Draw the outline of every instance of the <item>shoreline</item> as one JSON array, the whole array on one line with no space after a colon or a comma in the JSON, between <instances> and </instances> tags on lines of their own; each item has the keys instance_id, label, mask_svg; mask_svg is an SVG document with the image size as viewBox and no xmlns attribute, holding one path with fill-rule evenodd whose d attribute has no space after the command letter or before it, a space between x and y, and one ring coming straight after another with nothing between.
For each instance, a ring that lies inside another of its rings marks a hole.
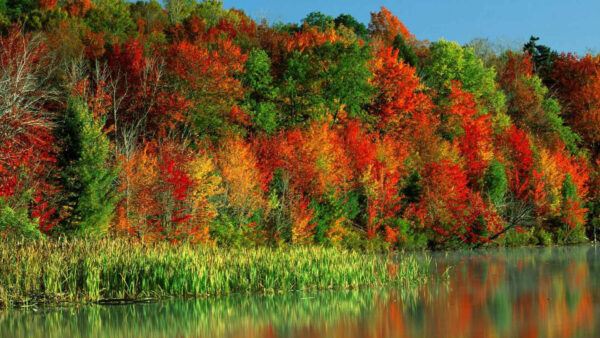
<instances>
[{"instance_id":1,"label":"shoreline","mask_svg":"<svg viewBox=\"0 0 600 338\"><path fill-rule=\"evenodd\" d=\"M476 248L406 251L394 251L386 254L316 246L289 246L278 248L260 246L255 248L237 249L188 245L176 246L166 243L143 244L138 242L105 238L94 242L90 238L67 241L50 239L38 242L30 242L5 240L0 242L0 310L89 305L117 305L156 302L168 299L186 299L211 298L238 294L261 295L338 290L356 290L364 288L397 285L404 287L417 287L429 281L437 267L432 261L432 254L466 251L496 250L518 248L540 248L572 246L565 244L514 246L492 245ZM598 244L591 242L577 244L593 246Z\"/></svg>"}]
</instances>

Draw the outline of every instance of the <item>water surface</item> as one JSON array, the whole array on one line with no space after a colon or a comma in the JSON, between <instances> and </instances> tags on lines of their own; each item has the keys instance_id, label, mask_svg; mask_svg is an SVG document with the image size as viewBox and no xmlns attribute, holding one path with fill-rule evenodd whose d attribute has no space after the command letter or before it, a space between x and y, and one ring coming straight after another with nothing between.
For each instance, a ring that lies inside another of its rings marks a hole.
<instances>
[{"instance_id":1,"label":"water surface","mask_svg":"<svg viewBox=\"0 0 600 338\"><path fill-rule=\"evenodd\" d=\"M236 295L214 299L168 300L151 303L105 306L100 305L0 312L0 337L254 337L410 337L419 336L444 337L583 336L600 336L600 248L589 246L571 247L509 249L466 251L433 254L433 259L438 265L438 276L450 266L450 278L445 282L436 277L428 285L415 289L393 287L352 291L305 293L292 293L280 295Z\"/></svg>"}]
</instances>

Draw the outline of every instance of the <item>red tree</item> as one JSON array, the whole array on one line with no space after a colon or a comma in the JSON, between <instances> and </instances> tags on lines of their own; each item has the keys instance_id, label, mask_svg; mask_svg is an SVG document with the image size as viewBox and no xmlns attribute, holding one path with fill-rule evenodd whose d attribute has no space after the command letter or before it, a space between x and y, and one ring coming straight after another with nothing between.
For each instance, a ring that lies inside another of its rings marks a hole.
<instances>
[{"instance_id":1,"label":"red tree","mask_svg":"<svg viewBox=\"0 0 600 338\"><path fill-rule=\"evenodd\" d=\"M380 125L383 127L389 124L400 127L407 127L407 121L415 111L428 111L432 106L430 99L424 94L419 91L420 84L419 79L416 75L415 69L398 59L398 50L389 47L380 49L377 53L373 63L374 83L377 87L379 93L373 106L373 112L381 118Z\"/></svg>"},{"instance_id":2,"label":"red tree","mask_svg":"<svg viewBox=\"0 0 600 338\"><path fill-rule=\"evenodd\" d=\"M54 171L55 153L52 131L52 116L48 111L46 105L53 97L44 80L48 71L53 67L47 48L41 41L29 35L25 35L13 27L8 33L0 39L0 90L3 94L0 99L0 198L6 199L11 207L28 209L32 219L38 218L40 230L49 230L54 224L54 210L51 206L52 197L58 190L50 184L48 179ZM30 195L31 199L25 200L21 197Z\"/></svg>"},{"instance_id":3,"label":"red tree","mask_svg":"<svg viewBox=\"0 0 600 338\"><path fill-rule=\"evenodd\" d=\"M600 124L600 56L594 56L589 55L579 58L572 54L562 54L555 60L554 67L554 77L556 81L557 92L564 109L565 114L567 119L577 132L581 134L588 145L597 153L600 149L600 129L596 127Z\"/></svg>"}]
</instances>

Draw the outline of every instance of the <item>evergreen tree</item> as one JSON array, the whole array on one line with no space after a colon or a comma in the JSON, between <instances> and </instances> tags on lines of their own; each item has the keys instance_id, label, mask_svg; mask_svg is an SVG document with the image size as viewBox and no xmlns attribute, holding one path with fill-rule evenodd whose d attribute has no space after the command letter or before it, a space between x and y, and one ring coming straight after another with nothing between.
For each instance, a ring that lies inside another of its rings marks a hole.
<instances>
[{"instance_id":1,"label":"evergreen tree","mask_svg":"<svg viewBox=\"0 0 600 338\"><path fill-rule=\"evenodd\" d=\"M110 165L110 144L108 138L103 132L104 121L99 118L95 118L81 99L71 98L68 103L64 120L60 123L58 131L59 137L64 143L59 161L62 172L61 179L66 197L65 204L69 213L68 217L61 224L61 230L71 234L84 235L88 234L99 235L107 232L118 198L114 184L117 176L116 169Z\"/></svg>"},{"instance_id":2,"label":"evergreen tree","mask_svg":"<svg viewBox=\"0 0 600 338\"><path fill-rule=\"evenodd\" d=\"M563 199L566 200L574 200L572 201L578 200L577 188L574 183L571 175L569 174L568 173L563 183L562 190Z\"/></svg>"},{"instance_id":3,"label":"evergreen tree","mask_svg":"<svg viewBox=\"0 0 600 338\"><path fill-rule=\"evenodd\" d=\"M412 171L407 179L406 184L402 191L402 195L404 196L404 200L405 204L416 203L420 201L423 190L423 186L420 184L421 178L419 172L415 170L416 171Z\"/></svg>"},{"instance_id":4,"label":"evergreen tree","mask_svg":"<svg viewBox=\"0 0 600 338\"><path fill-rule=\"evenodd\" d=\"M398 52L398 57L413 67L418 67L418 59L412 47L407 44L402 34L398 34L395 39L393 43L394 48L398 49L399 53Z\"/></svg>"},{"instance_id":5,"label":"evergreen tree","mask_svg":"<svg viewBox=\"0 0 600 338\"><path fill-rule=\"evenodd\" d=\"M552 74L554 61L557 56L557 51L552 51L550 47L543 45L538 45L537 42L541 38L537 37L531 36L529 41L523 47L523 51L531 55L532 59L534 63L534 70L544 81L548 85L552 83L549 83L551 74Z\"/></svg>"}]
</instances>

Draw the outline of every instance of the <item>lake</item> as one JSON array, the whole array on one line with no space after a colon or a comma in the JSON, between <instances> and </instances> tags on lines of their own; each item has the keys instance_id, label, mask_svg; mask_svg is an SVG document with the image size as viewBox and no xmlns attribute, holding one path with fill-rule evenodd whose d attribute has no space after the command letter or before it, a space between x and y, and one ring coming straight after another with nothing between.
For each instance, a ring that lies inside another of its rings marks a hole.
<instances>
[{"instance_id":1,"label":"lake","mask_svg":"<svg viewBox=\"0 0 600 338\"><path fill-rule=\"evenodd\" d=\"M427 285L412 290L396 287L366 289L355 291L335 291L273 295L235 295L214 299L173 300L123 305L99 305L0 312L0 337L219 337L403 337L426 336L434 337L563 336L600 336L600 247L588 246L530 248L443 252L431 254L433 261L437 263L437 273ZM450 267L448 279L440 277Z\"/></svg>"}]
</instances>

